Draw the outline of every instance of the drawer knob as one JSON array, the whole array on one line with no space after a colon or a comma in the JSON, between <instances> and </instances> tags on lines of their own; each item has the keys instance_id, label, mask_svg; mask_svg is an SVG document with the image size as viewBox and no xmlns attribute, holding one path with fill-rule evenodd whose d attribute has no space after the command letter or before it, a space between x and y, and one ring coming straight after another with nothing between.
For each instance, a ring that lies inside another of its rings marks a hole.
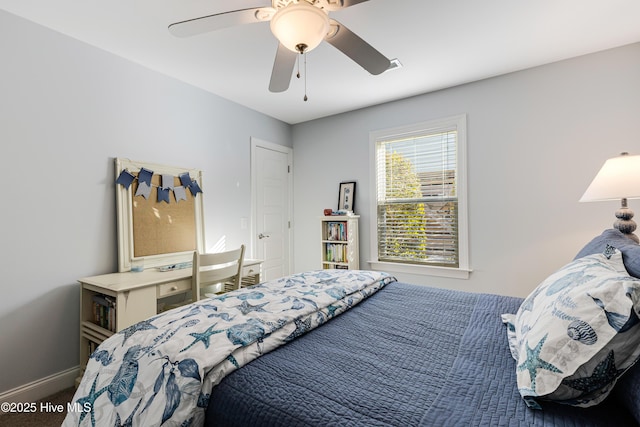
<instances>
[{"instance_id":1,"label":"drawer knob","mask_svg":"<svg viewBox=\"0 0 640 427\"><path fill-rule=\"evenodd\" d=\"M172 286L171 289L171 291L175 291L179 289L178 288L177 286Z\"/></svg>"}]
</instances>

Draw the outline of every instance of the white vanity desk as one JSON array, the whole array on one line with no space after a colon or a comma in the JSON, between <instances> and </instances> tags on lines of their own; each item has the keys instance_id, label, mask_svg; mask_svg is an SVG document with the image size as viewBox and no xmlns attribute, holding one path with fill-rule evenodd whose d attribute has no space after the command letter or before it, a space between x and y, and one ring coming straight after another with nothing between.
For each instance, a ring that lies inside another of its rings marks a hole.
<instances>
[{"instance_id":1,"label":"white vanity desk","mask_svg":"<svg viewBox=\"0 0 640 427\"><path fill-rule=\"evenodd\" d=\"M184 302L188 301L192 288L192 267L160 272L159 267L188 263L193 259L193 251L205 252L203 193L201 186L203 182L202 171L116 158L115 163L115 182L117 213L118 273L80 278L80 365L84 369L91 353L106 339L130 326L154 316L163 306L159 300L172 306L179 298L166 298L185 294ZM262 260L248 259L243 259L242 287L261 282ZM145 175L143 181L149 191L136 197L140 183L139 178L144 169ZM141 261L146 270L132 273L133 264ZM160 197L159 188L175 193L167 199Z\"/></svg>"},{"instance_id":2,"label":"white vanity desk","mask_svg":"<svg viewBox=\"0 0 640 427\"><path fill-rule=\"evenodd\" d=\"M163 271L154 268L138 272L130 272L114 273L82 278L78 280L81 284L80 307L80 363L84 366L96 346L115 333L94 323L94 310L93 297L97 295L108 296L115 302L115 308L113 316L115 323L113 329L118 332L136 323L151 317L157 314L158 300L167 297L186 293L191 291L192 268ZM242 285L247 286L259 283L261 279L262 260L246 259L243 262Z\"/></svg>"}]
</instances>

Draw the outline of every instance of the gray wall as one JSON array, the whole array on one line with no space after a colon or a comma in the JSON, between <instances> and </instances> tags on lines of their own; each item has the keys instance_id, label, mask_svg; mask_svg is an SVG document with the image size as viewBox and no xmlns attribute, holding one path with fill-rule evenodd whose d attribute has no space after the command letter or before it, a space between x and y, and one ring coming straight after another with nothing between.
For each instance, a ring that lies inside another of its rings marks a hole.
<instances>
[{"instance_id":1,"label":"gray wall","mask_svg":"<svg viewBox=\"0 0 640 427\"><path fill-rule=\"evenodd\" d=\"M114 175L113 157L118 157L188 168L200 168L204 173L205 228L207 245L213 245L224 237L230 247L249 241L249 230L240 230L240 218L250 218L250 136L292 146L290 126L245 108L4 12L0 10L0 131L4 181L0 214L3 272L0 287L0 393L78 365L79 277L117 271Z\"/></svg>"},{"instance_id":2,"label":"gray wall","mask_svg":"<svg viewBox=\"0 0 640 427\"><path fill-rule=\"evenodd\" d=\"M467 114L469 190L470 261L473 272L468 280L398 275L400 279L416 283L473 291L525 296L546 276L568 262L586 242L613 223L617 202L578 203L579 199L605 160L624 151L640 154L640 43L378 106L296 125L293 129L295 175L295 271L320 268L319 221L323 208L337 208L339 181L357 181L356 212L361 215L361 268L368 268L371 192L369 150L369 132L463 113ZM640 213L640 200L630 200L630 207Z\"/></svg>"}]
</instances>

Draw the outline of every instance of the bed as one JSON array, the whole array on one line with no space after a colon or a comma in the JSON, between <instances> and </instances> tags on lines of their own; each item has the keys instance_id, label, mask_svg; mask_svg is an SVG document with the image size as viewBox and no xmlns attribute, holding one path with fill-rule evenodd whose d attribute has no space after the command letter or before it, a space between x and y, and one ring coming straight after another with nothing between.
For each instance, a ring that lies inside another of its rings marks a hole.
<instances>
[{"instance_id":1,"label":"bed","mask_svg":"<svg viewBox=\"0 0 640 427\"><path fill-rule=\"evenodd\" d=\"M623 264L634 267L636 246L624 247L603 234L590 247L525 299L448 290L399 282L387 274L364 271L313 271L280 279L278 285L262 284L167 312L115 335L96 350L73 400L84 409L69 413L64 426L85 425L329 426L607 426L639 426L640 364L635 364L640 348L634 337L640 336L640 323L632 322L633 312L614 335L625 339L625 359L618 360L613 383L576 396L531 395L531 391L542 388L540 377L537 388L520 381L532 377L517 358L518 340L513 338L513 330L534 330L528 317L542 304L541 296L553 290L565 305L574 286L566 285L559 290L559 277L574 277L577 270L591 276L595 265ZM259 312L270 305L259 295L273 292L280 306L294 309L293 314ZM225 328L223 324L241 320L220 307L225 304L250 315L258 314L260 321L246 319ZM640 281L625 274L624 291L634 305L640 293L632 290ZM609 313L592 301L588 309ZM206 360L205 354L217 353L215 361ZM586 345L572 337L568 345ZM596 346L591 342L586 350L575 354L586 354ZM290 326L284 326L284 317L290 318ZM556 298L552 307L557 310L560 304ZM525 329L518 322L528 321ZM221 349L233 341L237 344Z\"/></svg>"}]
</instances>

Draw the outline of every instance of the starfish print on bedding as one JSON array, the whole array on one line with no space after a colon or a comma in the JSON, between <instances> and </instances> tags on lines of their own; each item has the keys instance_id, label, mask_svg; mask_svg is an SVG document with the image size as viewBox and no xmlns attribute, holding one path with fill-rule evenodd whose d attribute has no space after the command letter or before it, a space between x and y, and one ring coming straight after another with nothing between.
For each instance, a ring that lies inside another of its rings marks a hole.
<instances>
[{"instance_id":1,"label":"starfish print on bedding","mask_svg":"<svg viewBox=\"0 0 640 427\"><path fill-rule=\"evenodd\" d=\"M265 303L256 305L252 305L247 302L248 301L244 301L239 305L238 305L234 307L239 309L243 315L246 315L251 312L264 312L266 311L262 308L269 303Z\"/></svg>"},{"instance_id":2,"label":"starfish print on bedding","mask_svg":"<svg viewBox=\"0 0 640 427\"><path fill-rule=\"evenodd\" d=\"M548 334L546 334L532 350L527 343L526 348L526 353L527 357L525 361L517 367L518 371L528 370L531 381L531 389L535 392L536 384L536 378L538 369L545 369L552 372L561 373L563 372L553 365L544 360L539 357L543 346L547 338Z\"/></svg>"},{"instance_id":3,"label":"starfish print on bedding","mask_svg":"<svg viewBox=\"0 0 640 427\"><path fill-rule=\"evenodd\" d=\"M216 330L212 329L218 324L216 323L209 327L205 332L201 333L196 332L188 334L195 338L195 339L190 345L179 351L182 352L190 348L196 344L201 341L204 345L207 350L210 344L210 337L215 334L220 333L225 331L224 329L220 330Z\"/></svg>"},{"instance_id":4,"label":"starfish print on bedding","mask_svg":"<svg viewBox=\"0 0 640 427\"><path fill-rule=\"evenodd\" d=\"M590 377L586 377L573 379L566 379L562 381L562 384L585 393L590 393L600 389L611 383L619 375L624 371L616 368L613 350L608 353L607 357L597 364Z\"/></svg>"},{"instance_id":5,"label":"starfish print on bedding","mask_svg":"<svg viewBox=\"0 0 640 427\"><path fill-rule=\"evenodd\" d=\"M132 426L133 420L133 418L135 414L139 408L142 402L141 398L137 404L134 409L127 419L122 424L119 413L116 414L116 419L114 427L128 427Z\"/></svg>"},{"instance_id":6,"label":"starfish print on bedding","mask_svg":"<svg viewBox=\"0 0 640 427\"><path fill-rule=\"evenodd\" d=\"M96 384L98 380L99 374L97 374L94 380L89 393L87 396L80 398L76 401L83 409L83 411L79 418L79 425L88 413L90 414L91 422L92 426L96 426L95 413L94 411L96 406L95 403L96 399L107 390L108 387L104 387L96 392ZM90 410L86 411L87 406Z\"/></svg>"},{"instance_id":7,"label":"starfish print on bedding","mask_svg":"<svg viewBox=\"0 0 640 427\"><path fill-rule=\"evenodd\" d=\"M298 292L304 296L318 296L317 291L313 290L305 291L298 290Z\"/></svg>"},{"instance_id":8,"label":"starfish print on bedding","mask_svg":"<svg viewBox=\"0 0 640 427\"><path fill-rule=\"evenodd\" d=\"M330 304L332 305L327 306L327 316L328 318L335 317L336 314L335 314L337 310L341 308L341 306L340 305L336 305Z\"/></svg>"}]
</instances>

